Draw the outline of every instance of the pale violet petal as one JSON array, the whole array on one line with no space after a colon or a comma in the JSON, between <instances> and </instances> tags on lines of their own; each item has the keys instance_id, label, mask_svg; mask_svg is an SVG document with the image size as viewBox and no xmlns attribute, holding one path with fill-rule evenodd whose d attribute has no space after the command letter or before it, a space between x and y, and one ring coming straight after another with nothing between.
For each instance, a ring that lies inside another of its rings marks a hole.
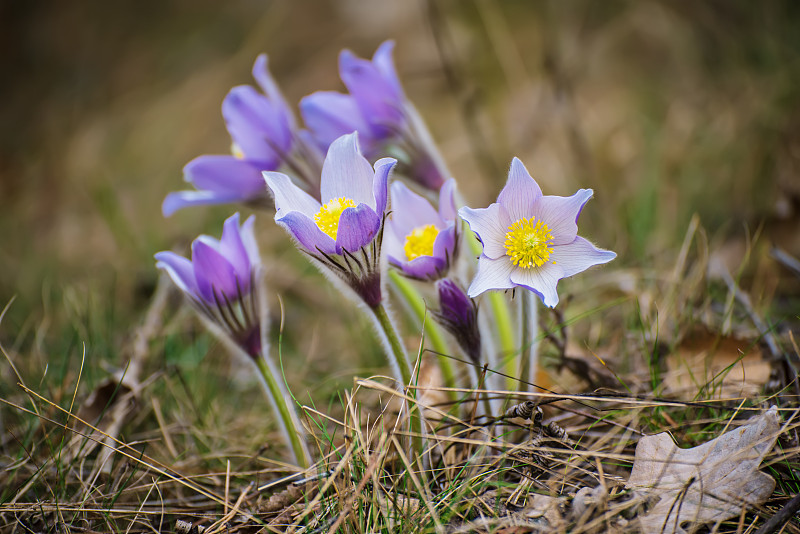
<instances>
[{"instance_id":1,"label":"pale violet petal","mask_svg":"<svg viewBox=\"0 0 800 534\"><path fill-rule=\"evenodd\" d=\"M351 133L340 137L331 144L324 162L321 177L321 201L326 203L333 199L344 197L353 201L357 204L364 203L374 210L376 209L376 201L373 194L373 179L375 174L369 163L361 154L358 148L357 133Z\"/></svg>"},{"instance_id":2,"label":"pale violet petal","mask_svg":"<svg viewBox=\"0 0 800 534\"><path fill-rule=\"evenodd\" d=\"M513 265L508 258L491 259L484 255L481 255L478 263L478 271L468 290L468 295L473 298L488 290L502 290L514 287L510 277L513 267Z\"/></svg>"},{"instance_id":3,"label":"pale violet petal","mask_svg":"<svg viewBox=\"0 0 800 534\"><path fill-rule=\"evenodd\" d=\"M456 210L455 197L456 183L454 178L449 178L442 186L439 193L439 214L442 220L447 221L453 221L456 217Z\"/></svg>"},{"instance_id":4,"label":"pale violet petal","mask_svg":"<svg viewBox=\"0 0 800 534\"><path fill-rule=\"evenodd\" d=\"M510 275L511 281L516 285L522 286L534 292L541 298L545 305L552 308L558 303L559 299L556 288L559 280L564 277L561 267L552 263L546 263L540 267L534 267L525 269L517 267L514 268Z\"/></svg>"},{"instance_id":5,"label":"pale violet petal","mask_svg":"<svg viewBox=\"0 0 800 534\"><path fill-rule=\"evenodd\" d=\"M542 192L539 186L529 173L522 162L516 157L512 159L507 182L498 197L498 203L504 207L512 223L522 218L530 218L535 203L542 197Z\"/></svg>"},{"instance_id":6,"label":"pale violet petal","mask_svg":"<svg viewBox=\"0 0 800 534\"><path fill-rule=\"evenodd\" d=\"M476 233L483 244L483 252L488 258L495 259L505 256L506 252L504 245L505 241L505 236L508 230L507 226L503 226L502 223L505 216L501 207L497 202L486 208L478 209L463 207L459 210L459 216L469 224L471 230Z\"/></svg>"},{"instance_id":7,"label":"pale violet petal","mask_svg":"<svg viewBox=\"0 0 800 534\"><path fill-rule=\"evenodd\" d=\"M193 242L192 251L192 260L195 270L195 275L198 288L201 295L208 303L223 302L225 297L232 301L236 299L238 295L237 277L234 267L223 254L214 247L206 240L199 238Z\"/></svg>"},{"instance_id":8,"label":"pale violet petal","mask_svg":"<svg viewBox=\"0 0 800 534\"><path fill-rule=\"evenodd\" d=\"M194 273L194 268L191 261L171 251L165 251L154 254L157 261L156 267L164 270L170 277L179 289L191 297L197 299L199 295Z\"/></svg>"},{"instance_id":9,"label":"pale violet petal","mask_svg":"<svg viewBox=\"0 0 800 534\"><path fill-rule=\"evenodd\" d=\"M606 250L596 248L591 242L581 237L576 237L572 243L566 245L554 246L550 256L550 260L555 262L561 269L564 277L572 276L585 270L595 265L603 264L612 260L616 257L616 253Z\"/></svg>"},{"instance_id":10,"label":"pale violet petal","mask_svg":"<svg viewBox=\"0 0 800 534\"><path fill-rule=\"evenodd\" d=\"M298 211L293 211L275 221L289 232L301 246L309 252L316 255L321 251L326 254L338 254L334 240L320 229L312 219Z\"/></svg>"},{"instance_id":11,"label":"pale violet petal","mask_svg":"<svg viewBox=\"0 0 800 534\"><path fill-rule=\"evenodd\" d=\"M264 171L263 177L267 185L272 192L275 203L276 211L275 219L277 220L289 213L295 211L299 212L311 219L320 210L321 206L316 200L293 183L291 179L284 174L276 172Z\"/></svg>"},{"instance_id":12,"label":"pale violet petal","mask_svg":"<svg viewBox=\"0 0 800 534\"><path fill-rule=\"evenodd\" d=\"M415 229L419 227L432 224L440 229L444 226L444 222L428 200L417 194L410 189L402 182L396 181L391 184L392 213L390 222L398 235L403 237L407 236Z\"/></svg>"},{"instance_id":13,"label":"pale violet petal","mask_svg":"<svg viewBox=\"0 0 800 534\"><path fill-rule=\"evenodd\" d=\"M255 217L256 216L252 215L247 218L241 227L240 235L249 258L252 265L260 265L260 257L259 250L254 231Z\"/></svg>"},{"instance_id":14,"label":"pale violet petal","mask_svg":"<svg viewBox=\"0 0 800 534\"><path fill-rule=\"evenodd\" d=\"M382 158L374 164L373 196L376 204L376 213L382 217L386 211L387 203L389 175L397 163L397 160L390 158Z\"/></svg>"},{"instance_id":15,"label":"pale violet petal","mask_svg":"<svg viewBox=\"0 0 800 534\"><path fill-rule=\"evenodd\" d=\"M380 228L381 223L381 219L370 207L365 204L359 204L357 207L345 209L340 216L337 234L336 246L338 251L344 249L352 253L357 251L368 244L374 239Z\"/></svg>"},{"instance_id":16,"label":"pale violet petal","mask_svg":"<svg viewBox=\"0 0 800 534\"><path fill-rule=\"evenodd\" d=\"M210 191L180 191L169 193L165 198L162 204L162 212L165 217L169 217L177 211L184 208L195 206L233 203L241 201L240 195L232 194L225 195Z\"/></svg>"},{"instance_id":17,"label":"pale violet petal","mask_svg":"<svg viewBox=\"0 0 800 534\"><path fill-rule=\"evenodd\" d=\"M583 207L593 194L592 189L581 189L570 197L550 196L544 196L534 207L532 214L535 218L540 219L548 226L553 237L552 244L557 245L563 245L571 243L578 234L577 220Z\"/></svg>"}]
</instances>

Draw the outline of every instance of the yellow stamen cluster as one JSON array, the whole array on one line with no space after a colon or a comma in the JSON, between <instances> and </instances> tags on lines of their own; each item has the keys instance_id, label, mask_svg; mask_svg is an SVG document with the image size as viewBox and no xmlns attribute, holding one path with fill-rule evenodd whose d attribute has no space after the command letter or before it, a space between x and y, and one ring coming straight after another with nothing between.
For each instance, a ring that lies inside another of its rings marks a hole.
<instances>
[{"instance_id":1,"label":"yellow stamen cluster","mask_svg":"<svg viewBox=\"0 0 800 534\"><path fill-rule=\"evenodd\" d=\"M356 207L356 203L352 200L345 197L339 197L331 200L322 206L318 212L314 216L314 221L321 230L336 241L338 231L340 216L345 209L352 207Z\"/></svg>"},{"instance_id":2,"label":"yellow stamen cluster","mask_svg":"<svg viewBox=\"0 0 800 534\"><path fill-rule=\"evenodd\" d=\"M505 237L505 243L506 255L510 257L513 264L524 269L530 268L534 266L539 267L548 261L552 250L552 237L549 227L540 220L534 221L535 217L527 219L523 217L509 227Z\"/></svg>"},{"instance_id":3,"label":"yellow stamen cluster","mask_svg":"<svg viewBox=\"0 0 800 534\"><path fill-rule=\"evenodd\" d=\"M434 249L434 243L439 231L434 224L429 224L414 229L411 233L407 235L405 240L404 251L408 261L410 261L421 256L432 256Z\"/></svg>"}]
</instances>

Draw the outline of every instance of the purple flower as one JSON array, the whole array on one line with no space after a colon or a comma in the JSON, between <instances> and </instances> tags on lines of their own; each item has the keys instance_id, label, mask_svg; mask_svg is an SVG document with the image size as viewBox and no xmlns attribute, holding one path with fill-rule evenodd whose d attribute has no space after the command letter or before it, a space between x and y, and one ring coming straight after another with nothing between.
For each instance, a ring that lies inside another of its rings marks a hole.
<instances>
[{"instance_id":1,"label":"purple flower","mask_svg":"<svg viewBox=\"0 0 800 534\"><path fill-rule=\"evenodd\" d=\"M474 301L468 297L460 286L449 278L445 278L436 283L440 305L439 310L433 312L433 316L447 331L451 333L469 358L478 366L481 355L481 337L478 325L478 310Z\"/></svg>"},{"instance_id":2,"label":"purple flower","mask_svg":"<svg viewBox=\"0 0 800 534\"><path fill-rule=\"evenodd\" d=\"M253 230L255 218L251 216L240 227L238 212L225 221L220 241L205 235L196 238L192 245L192 259L190 260L172 252L166 251L155 254L158 268L164 269L199 312L228 335L252 357L256 357L261 351L261 336L256 291L260 262L258 249Z\"/></svg>"},{"instance_id":3,"label":"purple flower","mask_svg":"<svg viewBox=\"0 0 800 534\"><path fill-rule=\"evenodd\" d=\"M559 301L556 287L559 280L581 272L592 266L609 262L617 256L614 252L598 249L587 240L577 236L577 219L584 205L594 193L589 189L582 189L570 197L544 196L540 188L519 159L513 158L507 182L496 202L484 209L461 208L458 213L470 226L483 244L483 251L479 259L478 272L468 290L470 297L474 297L487 290L524 287L536 293L548 307L554 307Z\"/></svg>"},{"instance_id":4,"label":"purple flower","mask_svg":"<svg viewBox=\"0 0 800 534\"><path fill-rule=\"evenodd\" d=\"M261 171L278 169L283 163L296 157L295 152L301 149L308 153L307 147L298 147L295 136L296 124L291 111L268 70L267 56L263 54L256 59L252 73L262 92L249 85L238 86L231 89L222 104L222 113L233 142L235 155L206 155L193 159L184 169L184 179L198 190L168 193L162 206L163 215L169 216L179 209L196 205L231 203L257 203L268 201L269 197L263 182ZM314 160L313 154L304 154L305 159Z\"/></svg>"},{"instance_id":5,"label":"purple flower","mask_svg":"<svg viewBox=\"0 0 800 534\"><path fill-rule=\"evenodd\" d=\"M357 133L341 136L331 144L322 169L320 192L321 203L295 185L286 175L276 172L265 172L264 177L273 195L276 208L275 220L291 234L303 251L338 274L372 307L381 303L379 259L388 192L388 177L397 160L389 158L378 159L373 169L359 151Z\"/></svg>"},{"instance_id":6,"label":"purple flower","mask_svg":"<svg viewBox=\"0 0 800 534\"><path fill-rule=\"evenodd\" d=\"M458 245L454 193L456 180L450 179L442 187L439 197L439 208L438 213L426 199L412 191L401 182L394 182L391 187L392 214L387 226L385 245L389 262L400 269L407 276L422 280L437 280L446 274L456 254Z\"/></svg>"},{"instance_id":7,"label":"purple flower","mask_svg":"<svg viewBox=\"0 0 800 534\"><path fill-rule=\"evenodd\" d=\"M393 41L385 41L377 50L371 60L359 58L348 50L342 50L339 59L340 76L350 94L344 94L332 91L320 91L303 98L300 103L301 114L317 146L324 150L333 140L345 134L358 131L366 155L372 159L390 144L402 154L401 165L409 177L427 188L435 191L440 189L447 173L428 132L411 103L407 100L397 76L392 57L394 45Z\"/></svg>"}]
</instances>

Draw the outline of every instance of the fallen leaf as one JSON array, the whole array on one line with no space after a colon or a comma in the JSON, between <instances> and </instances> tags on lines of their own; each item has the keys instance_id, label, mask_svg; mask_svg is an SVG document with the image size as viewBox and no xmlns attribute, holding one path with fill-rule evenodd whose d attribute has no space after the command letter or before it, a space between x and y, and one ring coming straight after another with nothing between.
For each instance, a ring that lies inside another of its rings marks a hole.
<instances>
[{"instance_id":1,"label":"fallen leaf","mask_svg":"<svg viewBox=\"0 0 800 534\"><path fill-rule=\"evenodd\" d=\"M703 330L698 330L685 337L678 346L676 351L666 358L667 370L664 380L666 386L673 392L696 392L699 388L713 381L709 389L724 397L752 396L759 393L770 378L771 366L756 341L718 334Z\"/></svg>"},{"instance_id":2,"label":"fallen leaf","mask_svg":"<svg viewBox=\"0 0 800 534\"><path fill-rule=\"evenodd\" d=\"M685 533L686 524L697 525L713 521L718 522L738 515L743 507L761 504L773 493L776 483L772 477L757 470L761 462L774 445L779 431L778 409L774 406L766 412L750 419L745 425L730 431L707 443L690 449L678 449L667 432L644 437L637 444L633 469L626 487L643 491L647 497L660 497L653 507L639 519L643 532Z\"/></svg>"}]
</instances>

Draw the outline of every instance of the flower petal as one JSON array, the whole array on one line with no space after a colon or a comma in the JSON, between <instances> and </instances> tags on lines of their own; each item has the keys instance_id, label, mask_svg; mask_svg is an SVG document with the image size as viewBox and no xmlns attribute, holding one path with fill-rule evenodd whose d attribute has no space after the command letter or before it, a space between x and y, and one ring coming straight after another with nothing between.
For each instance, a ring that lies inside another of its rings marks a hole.
<instances>
[{"instance_id":1,"label":"flower petal","mask_svg":"<svg viewBox=\"0 0 800 534\"><path fill-rule=\"evenodd\" d=\"M301 99L299 106L302 117L308 129L312 132L317 144L326 151L332 142L343 135L357 131L368 134L368 126L361 116L357 106L352 96L332 91L318 91ZM362 134L361 143L367 141Z\"/></svg>"},{"instance_id":2,"label":"flower petal","mask_svg":"<svg viewBox=\"0 0 800 534\"><path fill-rule=\"evenodd\" d=\"M453 252L455 248L456 240L455 224L451 222L446 228L441 230L437 235L434 242L433 252L433 256L439 258L445 262L453 260Z\"/></svg>"},{"instance_id":3,"label":"flower petal","mask_svg":"<svg viewBox=\"0 0 800 534\"><path fill-rule=\"evenodd\" d=\"M236 276L242 289L243 294L249 292L249 285L251 278L251 260L257 260L257 257L251 258L249 255L241 236L239 221L239 213L235 213L224 222L222 237L219 242L218 252L232 265Z\"/></svg>"},{"instance_id":4,"label":"flower petal","mask_svg":"<svg viewBox=\"0 0 800 534\"><path fill-rule=\"evenodd\" d=\"M391 172L397 163L397 160L390 158L382 158L374 164L373 195L376 205L376 213L382 217L386 211L388 192L388 180Z\"/></svg>"},{"instance_id":5,"label":"flower petal","mask_svg":"<svg viewBox=\"0 0 800 534\"><path fill-rule=\"evenodd\" d=\"M276 210L275 220L277 221L291 212L299 212L312 219L315 214L319 211L321 207L320 203L292 182L290 178L283 173L265 171L262 176L274 198Z\"/></svg>"},{"instance_id":6,"label":"flower petal","mask_svg":"<svg viewBox=\"0 0 800 534\"><path fill-rule=\"evenodd\" d=\"M361 154L358 148L357 133L351 133L340 137L331 144L324 162L321 177L321 199L324 204L332 199L343 197L353 200L357 204L365 203L374 210L376 209L376 201L373 192L373 181L375 174L369 163Z\"/></svg>"},{"instance_id":7,"label":"flower petal","mask_svg":"<svg viewBox=\"0 0 800 534\"><path fill-rule=\"evenodd\" d=\"M241 225L240 236L250 261L251 265L260 265L261 261L258 245L255 236L254 232L255 216L252 215Z\"/></svg>"},{"instance_id":8,"label":"flower petal","mask_svg":"<svg viewBox=\"0 0 800 534\"><path fill-rule=\"evenodd\" d=\"M316 255L321 251L327 254L338 254L334 240L320 229L311 218L298 211L292 211L279 218L275 219L277 223L283 227L297 240L299 244L309 252Z\"/></svg>"},{"instance_id":9,"label":"flower petal","mask_svg":"<svg viewBox=\"0 0 800 534\"><path fill-rule=\"evenodd\" d=\"M194 268L191 261L179 255L169 251L155 253L155 259L157 260L156 267L164 270L178 287L182 291L192 298L200 298L194 273Z\"/></svg>"},{"instance_id":10,"label":"flower petal","mask_svg":"<svg viewBox=\"0 0 800 534\"><path fill-rule=\"evenodd\" d=\"M554 246L550 258L562 269L563 273L562 277L572 276L585 270L592 266L606 263L612 260L616 257L616 253L606 250L596 248L592 243L581 237L576 237L572 243L566 245Z\"/></svg>"},{"instance_id":11,"label":"flower petal","mask_svg":"<svg viewBox=\"0 0 800 534\"><path fill-rule=\"evenodd\" d=\"M206 205L235 203L242 200L238 195L232 194L223 195L210 191L181 191L169 193L165 198L162 204L162 212L165 217L169 217L178 210L188 207L200 205Z\"/></svg>"},{"instance_id":12,"label":"flower petal","mask_svg":"<svg viewBox=\"0 0 800 534\"><path fill-rule=\"evenodd\" d=\"M226 297L231 301L237 299L239 294L239 286L234 266L216 248L217 244L214 239L207 236L201 236L193 242L192 251L192 261L195 271L195 277L200 295L208 302L212 304L216 303L215 295L221 302Z\"/></svg>"},{"instance_id":13,"label":"flower petal","mask_svg":"<svg viewBox=\"0 0 800 534\"><path fill-rule=\"evenodd\" d=\"M245 201L260 197L266 193L261 175L262 170L251 162L228 155L204 155L196 158L189 162L183 169L185 181L194 185L197 189L210 191L226 195L235 195L240 201Z\"/></svg>"},{"instance_id":14,"label":"flower petal","mask_svg":"<svg viewBox=\"0 0 800 534\"><path fill-rule=\"evenodd\" d=\"M420 256L409 262L395 263L408 276L424 280L435 280L439 278L445 267L445 263L443 259L430 256Z\"/></svg>"},{"instance_id":15,"label":"flower petal","mask_svg":"<svg viewBox=\"0 0 800 534\"><path fill-rule=\"evenodd\" d=\"M489 207L480 209L474 209L466 207L462 207L458 212L459 216L469 224L471 230L476 233L483 244L483 254L492 259L496 259L506 255L506 251L504 245L507 228L502 221L506 217L499 203L493 203Z\"/></svg>"},{"instance_id":16,"label":"flower petal","mask_svg":"<svg viewBox=\"0 0 800 534\"><path fill-rule=\"evenodd\" d=\"M456 183L454 178L449 178L442 186L439 192L439 215L443 221L452 221L456 219L456 210L455 197Z\"/></svg>"},{"instance_id":17,"label":"flower petal","mask_svg":"<svg viewBox=\"0 0 800 534\"><path fill-rule=\"evenodd\" d=\"M508 258L492 259L482 254L479 258L478 267L478 271L471 284L468 290L468 295L473 298L488 290L499 290L514 288L514 283L510 280L510 275L512 271L513 265Z\"/></svg>"},{"instance_id":18,"label":"flower petal","mask_svg":"<svg viewBox=\"0 0 800 534\"><path fill-rule=\"evenodd\" d=\"M507 182L503 189L498 196L498 203L504 207L512 223L522 218L529 218L533 209L535 203L543 196L540 187L528 172L524 165L516 156L512 161Z\"/></svg>"},{"instance_id":19,"label":"flower petal","mask_svg":"<svg viewBox=\"0 0 800 534\"><path fill-rule=\"evenodd\" d=\"M400 99L404 99L403 91L397 74L392 56L395 44L392 40L388 40L380 45L373 56L372 62L378 70L383 76L387 83L392 86L395 92Z\"/></svg>"},{"instance_id":20,"label":"flower petal","mask_svg":"<svg viewBox=\"0 0 800 534\"><path fill-rule=\"evenodd\" d=\"M260 54L256 59L252 71L252 75L259 86L269 99L282 108L287 122L293 130L295 126L294 118L286 101L268 69L268 58L266 54Z\"/></svg>"},{"instance_id":21,"label":"flower petal","mask_svg":"<svg viewBox=\"0 0 800 534\"><path fill-rule=\"evenodd\" d=\"M362 203L355 207L345 209L340 216L337 234L336 245L337 253L341 253L342 249L352 253L357 251L362 247L370 243L379 231L381 223L381 217L370 207Z\"/></svg>"},{"instance_id":22,"label":"flower petal","mask_svg":"<svg viewBox=\"0 0 800 534\"><path fill-rule=\"evenodd\" d=\"M291 149L292 139L291 130L281 109L251 86L245 85L232 88L223 100L222 112L230 135L248 159L260 161L264 166L263 170L274 170L278 168L285 154Z\"/></svg>"},{"instance_id":23,"label":"flower petal","mask_svg":"<svg viewBox=\"0 0 800 534\"><path fill-rule=\"evenodd\" d=\"M392 212L390 224L394 232L402 239L409 235L413 230L419 227L432 224L441 229L444 224L436 210L432 207L428 200L417 194L410 189L402 182L396 181L391 184Z\"/></svg>"},{"instance_id":24,"label":"flower petal","mask_svg":"<svg viewBox=\"0 0 800 534\"><path fill-rule=\"evenodd\" d=\"M516 267L512 270L510 277L511 281L516 285L522 286L534 292L541 298L545 305L552 308L557 304L559 299L556 288L558 281L565 276L562 269L559 265L551 263L546 263L540 267L537 267L525 269Z\"/></svg>"},{"instance_id":25,"label":"flower petal","mask_svg":"<svg viewBox=\"0 0 800 534\"><path fill-rule=\"evenodd\" d=\"M581 189L570 197L550 196L544 196L533 208L532 215L547 224L553 237L553 245L563 245L571 243L578 234L577 220L583 207L593 194L592 189Z\"/></svg>"}]
</instances>

